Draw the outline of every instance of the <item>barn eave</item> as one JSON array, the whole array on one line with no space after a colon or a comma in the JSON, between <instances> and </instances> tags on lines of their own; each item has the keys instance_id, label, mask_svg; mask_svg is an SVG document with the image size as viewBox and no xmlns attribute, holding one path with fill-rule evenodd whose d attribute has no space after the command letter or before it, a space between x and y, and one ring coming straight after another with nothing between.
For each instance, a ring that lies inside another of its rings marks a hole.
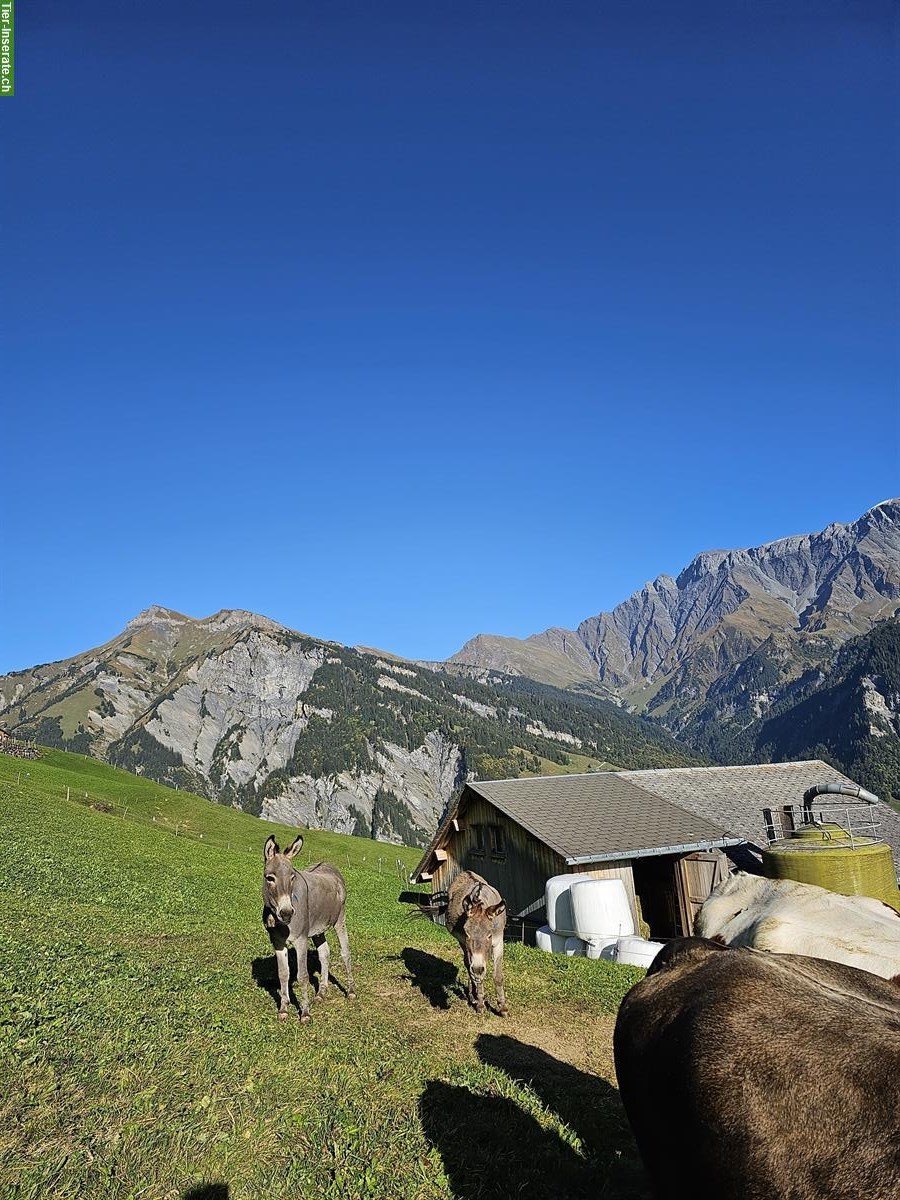
<instances>
[{"instance_id":1,"label":"barn eave","mask_svg":"<svg viewBox=\"0 0 900 1200\"><path fill-rule=\"evenodd\" d=\"M585 865L589 863L678 854L727 848L744 844L744 838L727 838L653 847L645 847L634 849L620 849L599 854L595 853L582 856L567 856L565 860L567 865Z\"/></svg>"}]
</instances>

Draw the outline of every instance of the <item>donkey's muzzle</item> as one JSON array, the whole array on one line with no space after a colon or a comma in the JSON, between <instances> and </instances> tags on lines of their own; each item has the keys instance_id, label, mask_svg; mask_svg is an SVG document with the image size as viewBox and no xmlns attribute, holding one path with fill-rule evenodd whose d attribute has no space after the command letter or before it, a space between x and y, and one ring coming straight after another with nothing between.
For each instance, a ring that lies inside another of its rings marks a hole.
<instances>
[{"instance_id":1,"label":"donkey's muzzle","mask_svg":"<svg viewBox=\"0 0 900 1200\"><path fill-rule=\"evenodd\" d=\"M293 907L288 905L289 906L279 906L278 911L279 920L286 925L291 919L294 913Z\"/></svg>"}]
</instances>

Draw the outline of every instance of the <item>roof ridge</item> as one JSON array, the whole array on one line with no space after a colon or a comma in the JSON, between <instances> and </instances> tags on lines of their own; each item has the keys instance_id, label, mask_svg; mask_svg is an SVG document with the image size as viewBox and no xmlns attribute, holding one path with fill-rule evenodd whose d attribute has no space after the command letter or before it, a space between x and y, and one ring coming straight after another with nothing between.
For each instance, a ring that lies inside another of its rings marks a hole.
<instances>
[{"instance_id":1,"label":"roof ridge","mask_svg":"<svg viewBox=\"0 0 900 1200\"><path fill-rule=\"evenodd\" d=\"M583 772L561 772L557 774L529 776L507 777L499 779L470 780L466 782L471 785L484 784L545 782L549 779L557 780L575 778L583 778L601 775L614 775L622 773L614 770L594 770Z\"/></svg>"},{"instance_id":2,"label":"roof ridge","mask_svg":"<svg viewBox=\"0 0 900 1200\"><path fill-rule=\"evenodd\" d=\"M772 768L810 766L823 767L840 772L834 767L820 759L811 759L807 760L793 760L782 762L743 764L713 764L705 766L695 766L671 768L648 768L626 769L616 772L610 772L621 776L670 774L694 772L763 770Z\"/></svg>"}]
</instances>

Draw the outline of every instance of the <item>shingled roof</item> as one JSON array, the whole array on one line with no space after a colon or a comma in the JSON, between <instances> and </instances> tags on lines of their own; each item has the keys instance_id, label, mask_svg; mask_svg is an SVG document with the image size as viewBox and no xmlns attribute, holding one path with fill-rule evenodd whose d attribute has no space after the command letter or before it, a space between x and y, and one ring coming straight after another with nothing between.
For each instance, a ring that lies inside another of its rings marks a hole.
<instances>
[{"instance_id":1,"label":"shingled roof","mask_svg":"<svg viewBox=\"0 0 900 1200\"><path fill-rule=\"evenodd\" d=\"M763 809L776 810L787 804L800 805L805 790L819 783L838 783L857 787L855 782L821 760L795 762L756 765L679 768L617 772L618 777L693 814L723 826L731 836L740 837L755 847L766 847L767 841ZM896 858L900 861L900 813L885 803L874 806L874 815L881 837L890 844ZM834 802L850 809L859 806L870 809L866 802L835 795L821 797L823 803Z\"/></svg>"},{"instance_id":2,"label":"shingled roof","mask_svg":"<svg viewBox=\"0 0 900 1200\"><path fill-rule=\"evenodd\" d=\"M414 874L423 871L434 849L442 843L468 792L478 794L572 864L737 844L738 838L730 838L721 826L640 788L616 772L594 772L586 774L531 777L497 781L468 782L461 798L451 807Z\"/></svg>"},{"instance_id":3,"label":"shingled roof","mask_svg":"<svg viewBox=\"0 0 900 1200\"><path fill-rule=\"evenodd\" d=\"M638 787L617 773L597 772L583 775L568 775L479 782L468 785L474 790L571 863L613 857L627 857L637 852L651 850L663 853L667 848L719 844L727 836L721 827Z\"/></svg>"},{"instance_id":4,"label":"shingled roof","mask_svg":"<svg viewBox=\"0 0 900 1200\"><path fill-rule=\"evenodd\" d=\"M819 783L857 784L819 759L800 762L729 767L704 767L608 772L469 782L461 797L449 809L413 876L423 872L434 850L447 838L453 820L469 793L477 793L572 864L735 845L745 842L760 848L768 844L762 809L776 810L787 804L800 805L805 790ZM881 802L875 812L881 835L900 861L900 813ZM856 803L852 798L828 797L851 807Z\"/></svg>"}]
</instances>

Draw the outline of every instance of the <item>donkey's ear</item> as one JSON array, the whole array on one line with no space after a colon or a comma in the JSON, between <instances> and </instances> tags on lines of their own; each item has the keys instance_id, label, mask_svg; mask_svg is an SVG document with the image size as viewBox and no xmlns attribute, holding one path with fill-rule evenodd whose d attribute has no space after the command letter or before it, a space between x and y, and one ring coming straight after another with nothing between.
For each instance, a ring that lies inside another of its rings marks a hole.
<instances>
[{"instance_id":1,"label":"donkey's ear","mask_svg":"<svg viewBox=\"0 0 900 1200\"><path fill-rule=\"evenodd\" d=\"M301 850L304 842L303 835L298 835L290 846L285 849L284 853L287 858L292 860Z\"/></svg>"},{"instance_id":2,"label":"donkey's ear","mask_svg":"<svg viewBox=\"0 0 900 1200\"><path fill-rule=\"evenodd\" d=\"M485 915L492 919L497 916L506 911L506 903L502 899L500 902L485 909Z\"/></svg>"},{"instance_id":3,"label":"donkey's ear","mask_svg":"<svg viewBox=\"0 0 900 1200\"><path fill-rule=\"evenodd\" d=\"M479 903L472 893L465 895L462 902L463 911L467 913L471 912L474 907Z\"/></svg>"},{"instance_id":4,"label":"donkey's ear","mask_svg":"<svg viewBox=\"0 0 900 1200\"><path fill-rule=\"evenodd\" d=\"M267 861L279 853L277 843L274 837L270 835L265 842L264 851L264 860Z\"/></svg>"}]
</instances>

